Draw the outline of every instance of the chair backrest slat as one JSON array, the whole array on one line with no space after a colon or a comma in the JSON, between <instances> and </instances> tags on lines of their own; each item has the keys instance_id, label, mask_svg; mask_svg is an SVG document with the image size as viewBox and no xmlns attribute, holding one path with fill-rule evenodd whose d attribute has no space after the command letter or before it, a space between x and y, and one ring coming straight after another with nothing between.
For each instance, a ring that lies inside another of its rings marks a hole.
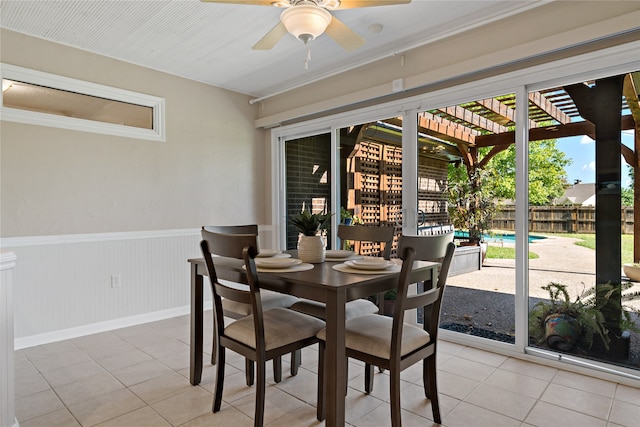
<instances>
[{"instance_id":1,"label":"chair backrest slat","mask_svg":"<svg viewBox=\"0 0 640 427\"><path fill-rule=\"evenodd\" d=\"M437 301L438 298L440 298L441 288L437 287L415 295L407 295L404 307L405 311L407 310L430 305Z\"/></svg>"},{"instance_id":2,"label":"chair backrest slat","mask_svg":"<svg viewBox=\"0 0 640 427\"><path fill-rule=\"evenodd\" d=\"M256 246L257 242L257 235L251 234L226 234L211 232L203 230L202 233L203 240L207 242L209 252L214 255L225 257L242 259L242 254L244 247L251 246Z\"/></svg>"},{"instance_id":3,"label":"chair backrest slat","mask_svg":"<svg viewBox=\"0 0 640 427\"><path fill-rule=\"evenodd\" d=\"M395 230L394 226L376 226L354 225L350 226L344 225L339 225L337 235L342 240L365 242L380 243L384 245L384 249L382 251L382 256L386 259L390 258L391 251Z\"/></svg>"},{"instance_id":4,"label":"chair backrest slat","mask_svg":"<svg viewBox=\"0 0 640 427\"><path fill-rule=\"evenodd\" d=\"M251 234L258 235L258 224L249 224L247 225L224 225L226 226L207 225L202 227L203 230L217 233L226 234Z\"/></svg>"},{"instance_id":5,"label":"chair backrest slat","mask_svg":"<svg viewBox=\"0 0 640 427\"><path fill-rule=\"evenodd\" d=\"M218 283L214 283L215 293L219 295L220 297L230 299L230 300L245 304L251 304L251 298L250 293L245 290L233 288L224 284Z\"/></svg>"},{"instance_id":6,"label":"chair backrest slat","mask_svg":"<svg viewBox=\"0 0 640 427\"><path fill-rule=\"evenodd\" d=\"M454 234L453 230L442 234L414 236L402 235L398 242L398 254L401 255L404 251L404 247L412 247L416 253L416 259L428 261L441 261L445 256L448 243L453 242Z\"/></svg>"}]
</instances>

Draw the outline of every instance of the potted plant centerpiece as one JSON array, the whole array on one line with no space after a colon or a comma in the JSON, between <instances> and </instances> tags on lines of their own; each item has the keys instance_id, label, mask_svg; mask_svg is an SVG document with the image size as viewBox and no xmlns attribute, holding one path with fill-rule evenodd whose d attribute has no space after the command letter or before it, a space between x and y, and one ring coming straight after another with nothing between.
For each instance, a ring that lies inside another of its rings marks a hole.
<instances>
[{"instance_id":1,"label":"potted plant centerpiece","mask_svg":"<svg viewBox=\"0 0 640 427\"><path fill-rule=\"evenodd\" d=\"M323 233L330 225L331 214L327 213L320 213L312 214L309 210L305 209L303 211L295 215L291 219L292 223L301 235L298 244L298 258L304 262L315 263L319 263L324 262L326 249Z\"/></svg>"}]
</instances>

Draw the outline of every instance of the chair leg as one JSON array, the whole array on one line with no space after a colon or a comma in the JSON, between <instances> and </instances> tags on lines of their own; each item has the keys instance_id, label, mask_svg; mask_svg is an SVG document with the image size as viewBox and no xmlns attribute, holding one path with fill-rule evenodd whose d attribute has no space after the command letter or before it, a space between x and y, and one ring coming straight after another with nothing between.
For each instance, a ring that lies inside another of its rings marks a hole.
<instances>
[{"instance_id":1,"label":"chair leg","mask_svg":"<svg viewBox=\"0 0 640 427\"><path fill-rule=\"evenodd\" d=\"M257 375L255 411L254 420L254 427L262 427L264 422L265 395L266 387L266 364L264 360L257 361Z\"/></svg>"},{"instance_id":2,"label":"chair leg","mask_svg":"<svg viewBox=\"0 0 640 427\"><path fill-rule=\"evenodd\" d=\"M223 389L224 384L225 366L225 347L218 347L217 363L217 367L216 382L214 390L214 396L212 408L212 412L216 413L220 410L221 406Z\"/></svg>"},{"instance_id":3,"label":"chair leg","mask_svg":"<svg viewBox=\"0 0 640 427\"><path fill-rule=\"evenodd\" d=\"M248 387L254 385L254 379L255 371L253 362L249 359L245 359L245 367L246 383ZM282 376L282 369L281 358L279 357L273 359L274 382L278 383L281 382Z\"/></svg>"},{"instance_id":4,"label":"chair leg","mask_svg":"<svg viewBox=\"0 0 640 427\"><path fill-rule=\"evenodd\" d=\"M349 359L347 356L345 366L345 381L346 379L345 386L345 396L349 395L348 394L348 388L349 376L348 372L349 368Z\"/></svg>"},{"instance_id":5,"label":"chair leg","mask_svg":"<svg viewBox=\"0 0 640 427\"><path fill-rule=\"evenodd\" d=\"M325 377L325 363L324 358L325 348L325 344L322 340L319 343L319 351L318 374L318 383L317 390L318 388L317 401L317 417L318 421L325 421L325 414L324 391L326 382Z\"/></svg>"},{"instance_id":6,"label":"chair leg","mask_svg":"<svg viewBox=\"0 0 640 427\"><path fill-rule=\"evenodd\" d=\"M435 354L426 359L423 363L423 379L427 396L431 400L432 412L434 421L438 424L441 424L441 418L439 406L439 399L437 389L436 366L436 359Z\"/></svg>"},{"instance_id":7,"label":"chair leg","mask_svg":"<svg viewBox=\"0 0 640 427\"><path fill-rule=\"evenodd\" d=\"M254 383L254 362L249 359L245 359L245 370L246 382L247 386L252 386Z\"/></svg>"},{"instance_id":8,"label":"chair leg","mask_svg":"<svg viewBox=\"0 0 640 427\"><path fill-rule=\"evenodd\" d=\"M216 328L215 313L213 316L213 338L212 342L211 359L211 364L214 365L216 364L217 356L217 339Z\"/></svg>"},{"instance_id":9,"label":"chair leg","mask_svg":"<svg viewBox=\"0 0 640 427\"><path fill-rule=\"evenodd\" d=\"M400 369L389 369L390 380L390 393L391 415L391 423L392 427L401 427L401 415L400 392Z\"/></svg>"},{"instance_id":10,"label":"chair leg","mask_svg":"<svg viewBox=\"0 0 640 427\"><path fill-rule=\"evenodd\" d=\"M371 393L373 389L374 373L374 366L370 364L366 363L365 366L365 391L367 394Z\"/></svg>"},{"instance_id":11,"label":"chair leg","mask_svg":"<svg viewBox=\"0 0 640 427\"><path fill-rule=\"evenodd\" d=\"M291 376L295 376L297 375L299 366L301 366L301 349L291 352L291 366L290 368Z\"/></svg>"},{"instance_id":12,"label":"chair leg","mask_svg":"<svg viewBox=\"0 0 640 427\"><path fill-rule=\"evenodd\" d=\"M273 358L273 363L274 379L275 383L280 383L282 380L282 360L280 356Z\"/></svg>"}]
</instances>

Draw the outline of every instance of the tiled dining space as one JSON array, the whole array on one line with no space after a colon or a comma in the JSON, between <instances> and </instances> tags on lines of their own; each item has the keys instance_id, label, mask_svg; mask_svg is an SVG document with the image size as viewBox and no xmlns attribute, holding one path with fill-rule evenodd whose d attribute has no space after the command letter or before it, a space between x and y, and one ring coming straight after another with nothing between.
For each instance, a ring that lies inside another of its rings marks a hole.
<instances>
[{"instance_id":1,"label":"tiled dining space","mask_svg":"<svg viewBox=\"0 0 640 427\"><path fill-rule=\"evenodd\" d=\"M211 413L213 382L216 369L210 364L205 364L202 383L196 387L189 384L189 315L172 318L16 351L16 414L21 427L114 426L136 427L155 426L253 426L254 389L245 385L244 359L228 351L225 387L221 413ZM438 352L438 377L443 426L556 426L637 426L640 418L640 389L468 347L441 340ZM325 425L316 420L316 395L317 345L303 351L302 365L296 378L288 375L288 357L283 359L283 381L275 385L272 373L268 371L265 416L265 426L306 426ZM377 373L373 393L364 395L363 365L352 362L349 367L349 387L346 399L346 417L348 425L377 427L390 425L387 373ZM421 366L417 364L402 373L403 426L432 426L431 409L422 389ZM205 349L211 349L211 310L205 312Z\"/></svg>"}]
</instances>

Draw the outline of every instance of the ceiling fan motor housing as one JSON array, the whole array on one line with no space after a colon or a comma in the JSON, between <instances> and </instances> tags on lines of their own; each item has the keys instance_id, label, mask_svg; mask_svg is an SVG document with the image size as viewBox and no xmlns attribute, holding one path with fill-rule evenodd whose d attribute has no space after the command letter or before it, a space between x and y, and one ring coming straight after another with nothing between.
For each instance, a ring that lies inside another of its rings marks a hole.
<instances>
[{"instance_id":1,"label":"ceiling fan motor housing","mask_svg":"<svg viewBox=\"0 0 640 427\"><path fill-rule=\"evenodd\" d=\"M309 1L308 3L297 4L284 10L281 15L280 20L290 34L306 43L314 39L323 33L332 20L332 15L326 10Z\"/></svg>"}]
</instances>

